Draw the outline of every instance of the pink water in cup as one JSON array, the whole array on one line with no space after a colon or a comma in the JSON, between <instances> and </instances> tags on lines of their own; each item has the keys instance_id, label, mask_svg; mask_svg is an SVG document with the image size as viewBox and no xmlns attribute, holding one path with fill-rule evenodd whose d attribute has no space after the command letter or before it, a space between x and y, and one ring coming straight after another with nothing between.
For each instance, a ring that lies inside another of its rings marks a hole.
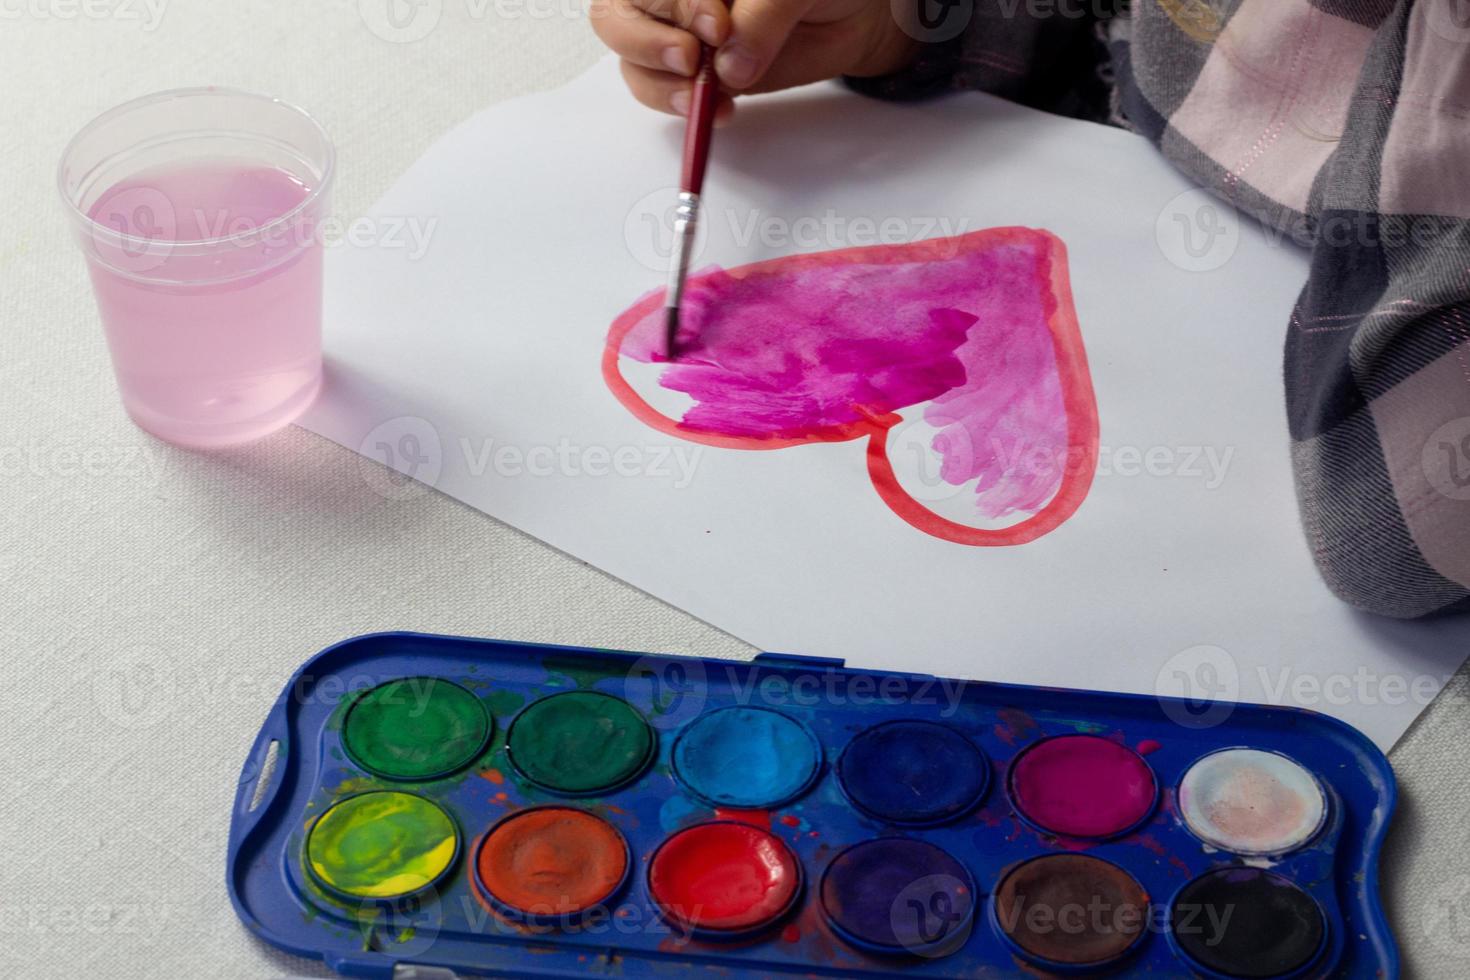
<instances>
[{"instance_id":1,"label":"pink water in cup","mask_svg":"<svg viewBox=\"0 0 1470 980\"><path fill-rule=\"evenodd\" d=\"M137 100L106 113L83 129L64 153L58 180L87 261L124 406L140 427L173 443L201 448L252 441L289 423L309 407L321 384L322 245L318 233L333 178L334 152L325 132L304 112L278 101L226 89L174 91Z\"/></svg>"}]
</instances>

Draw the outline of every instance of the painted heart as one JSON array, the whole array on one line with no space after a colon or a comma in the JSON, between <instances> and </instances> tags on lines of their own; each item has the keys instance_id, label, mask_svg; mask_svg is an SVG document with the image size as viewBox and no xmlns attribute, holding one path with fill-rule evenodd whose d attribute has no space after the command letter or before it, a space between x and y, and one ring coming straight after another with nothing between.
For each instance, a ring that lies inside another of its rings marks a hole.
<instances>
[{"instance_id":1,"label":"painted heart","mask_svg":"<svg viewBox=\"0 0 1470 980\"><path fill-rule=\"evenodd\" d=\"M612 393L637 418L660 431L709 446L767 451L811 443L867 439L867 468L876 491L898 516L923 532L957 543L984 546L1023 544L1055 529L1078 509L1090 488L1097 462L1098 426L1096 403L1070 292L1065 245L1046 230L998 227L954 237L784 257L727 270L706 269L688 280L675 362L663 357L663 291L647 294L613 321L604 349L603 374Z\"/></svg>"}]
</instances>

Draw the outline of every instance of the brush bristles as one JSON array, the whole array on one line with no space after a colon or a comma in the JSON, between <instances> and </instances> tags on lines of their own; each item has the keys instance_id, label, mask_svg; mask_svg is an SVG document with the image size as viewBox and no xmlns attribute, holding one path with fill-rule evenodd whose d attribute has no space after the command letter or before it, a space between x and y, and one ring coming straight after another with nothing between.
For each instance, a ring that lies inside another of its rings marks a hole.
<instances>
[{"instance_id":1,"label":"brush bristles","mask_svg":"<svg viewBox=\"0 0 1470 980\"><path fill-rule=\"evenodd\" d=\"M679 327L679 307L670 305L666 310L666 342L665 353L668 360L674 359L677 334Z\"/></svg>"}]
</instances>

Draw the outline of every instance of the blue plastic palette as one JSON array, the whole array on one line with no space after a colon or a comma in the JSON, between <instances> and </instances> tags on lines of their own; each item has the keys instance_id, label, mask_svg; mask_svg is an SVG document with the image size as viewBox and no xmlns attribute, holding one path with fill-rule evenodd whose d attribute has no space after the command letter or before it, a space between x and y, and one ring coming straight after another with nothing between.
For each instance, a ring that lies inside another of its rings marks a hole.
<instances>
[{"instance_id":1,"label":"blue plastic palette","mask_svg":"<svg viewBox=\"0 0 1470 980\"><path fill-rule=\"evenodd\" d=\"M346 640L315 655L286 685L251 750L234 800L227 883L238 915L263 940L352 976L391 977L397 965L434 966L469 976L865 976L996 977L1020 975L1377 977L1397 974L1397 955L1377 895L1377 861L1396 796L1392 771L1381 752L1351 727L1310 711L1247 705L1202 707L1169 699L958 681L844 668L840 661L771 654L743 663L391 632Z\"/></svg>"}]
</instances>

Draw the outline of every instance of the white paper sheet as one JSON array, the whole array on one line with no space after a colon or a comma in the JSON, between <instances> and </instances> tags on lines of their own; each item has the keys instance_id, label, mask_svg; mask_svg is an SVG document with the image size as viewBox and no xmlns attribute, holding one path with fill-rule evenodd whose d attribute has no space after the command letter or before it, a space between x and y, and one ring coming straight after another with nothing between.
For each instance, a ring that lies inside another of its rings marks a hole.
<instances>
[{"instance_id":1,"label":"white paper sheet","mask_svg":"<svg viewBox=\"0 0 1470 980\"><path fill-rule=\"evenodd\" d=\"M1099 409L1101 459L1092 489L1076 515L1050 534L1018 547L963 547L920 533L888 511L868 483L862 440L756 452L700 447L644 427L611 396L599 372L607 326L641 294L662 284L666 253L658 234L673 200L682 126L633 104L609 59L565 89L492 107L445 136L376 205L357 242L329 257L327 312L328 387L304 425L526 531L762 648L845 658L850 664L978 679L1144 693L1209 695L1313 707L1356 724L1385 749L1395 741L1470 649L1470 620L1399 623L1356 614L1330 595L1316 574L1298 521L1289 465L1280 368L1285 318L1306 274L1306 254L1204 198L1139 138L1114 129L1050 117L974 93L921 105L883 105L829 84L743 103L734 125L718 133L706 194L706 237L696 264L730 267L781 255L1012 225L1046 228L1068 244L1073 291ZM415 492L366 469L388 495Z\"/></svg>"}]
</instances>

